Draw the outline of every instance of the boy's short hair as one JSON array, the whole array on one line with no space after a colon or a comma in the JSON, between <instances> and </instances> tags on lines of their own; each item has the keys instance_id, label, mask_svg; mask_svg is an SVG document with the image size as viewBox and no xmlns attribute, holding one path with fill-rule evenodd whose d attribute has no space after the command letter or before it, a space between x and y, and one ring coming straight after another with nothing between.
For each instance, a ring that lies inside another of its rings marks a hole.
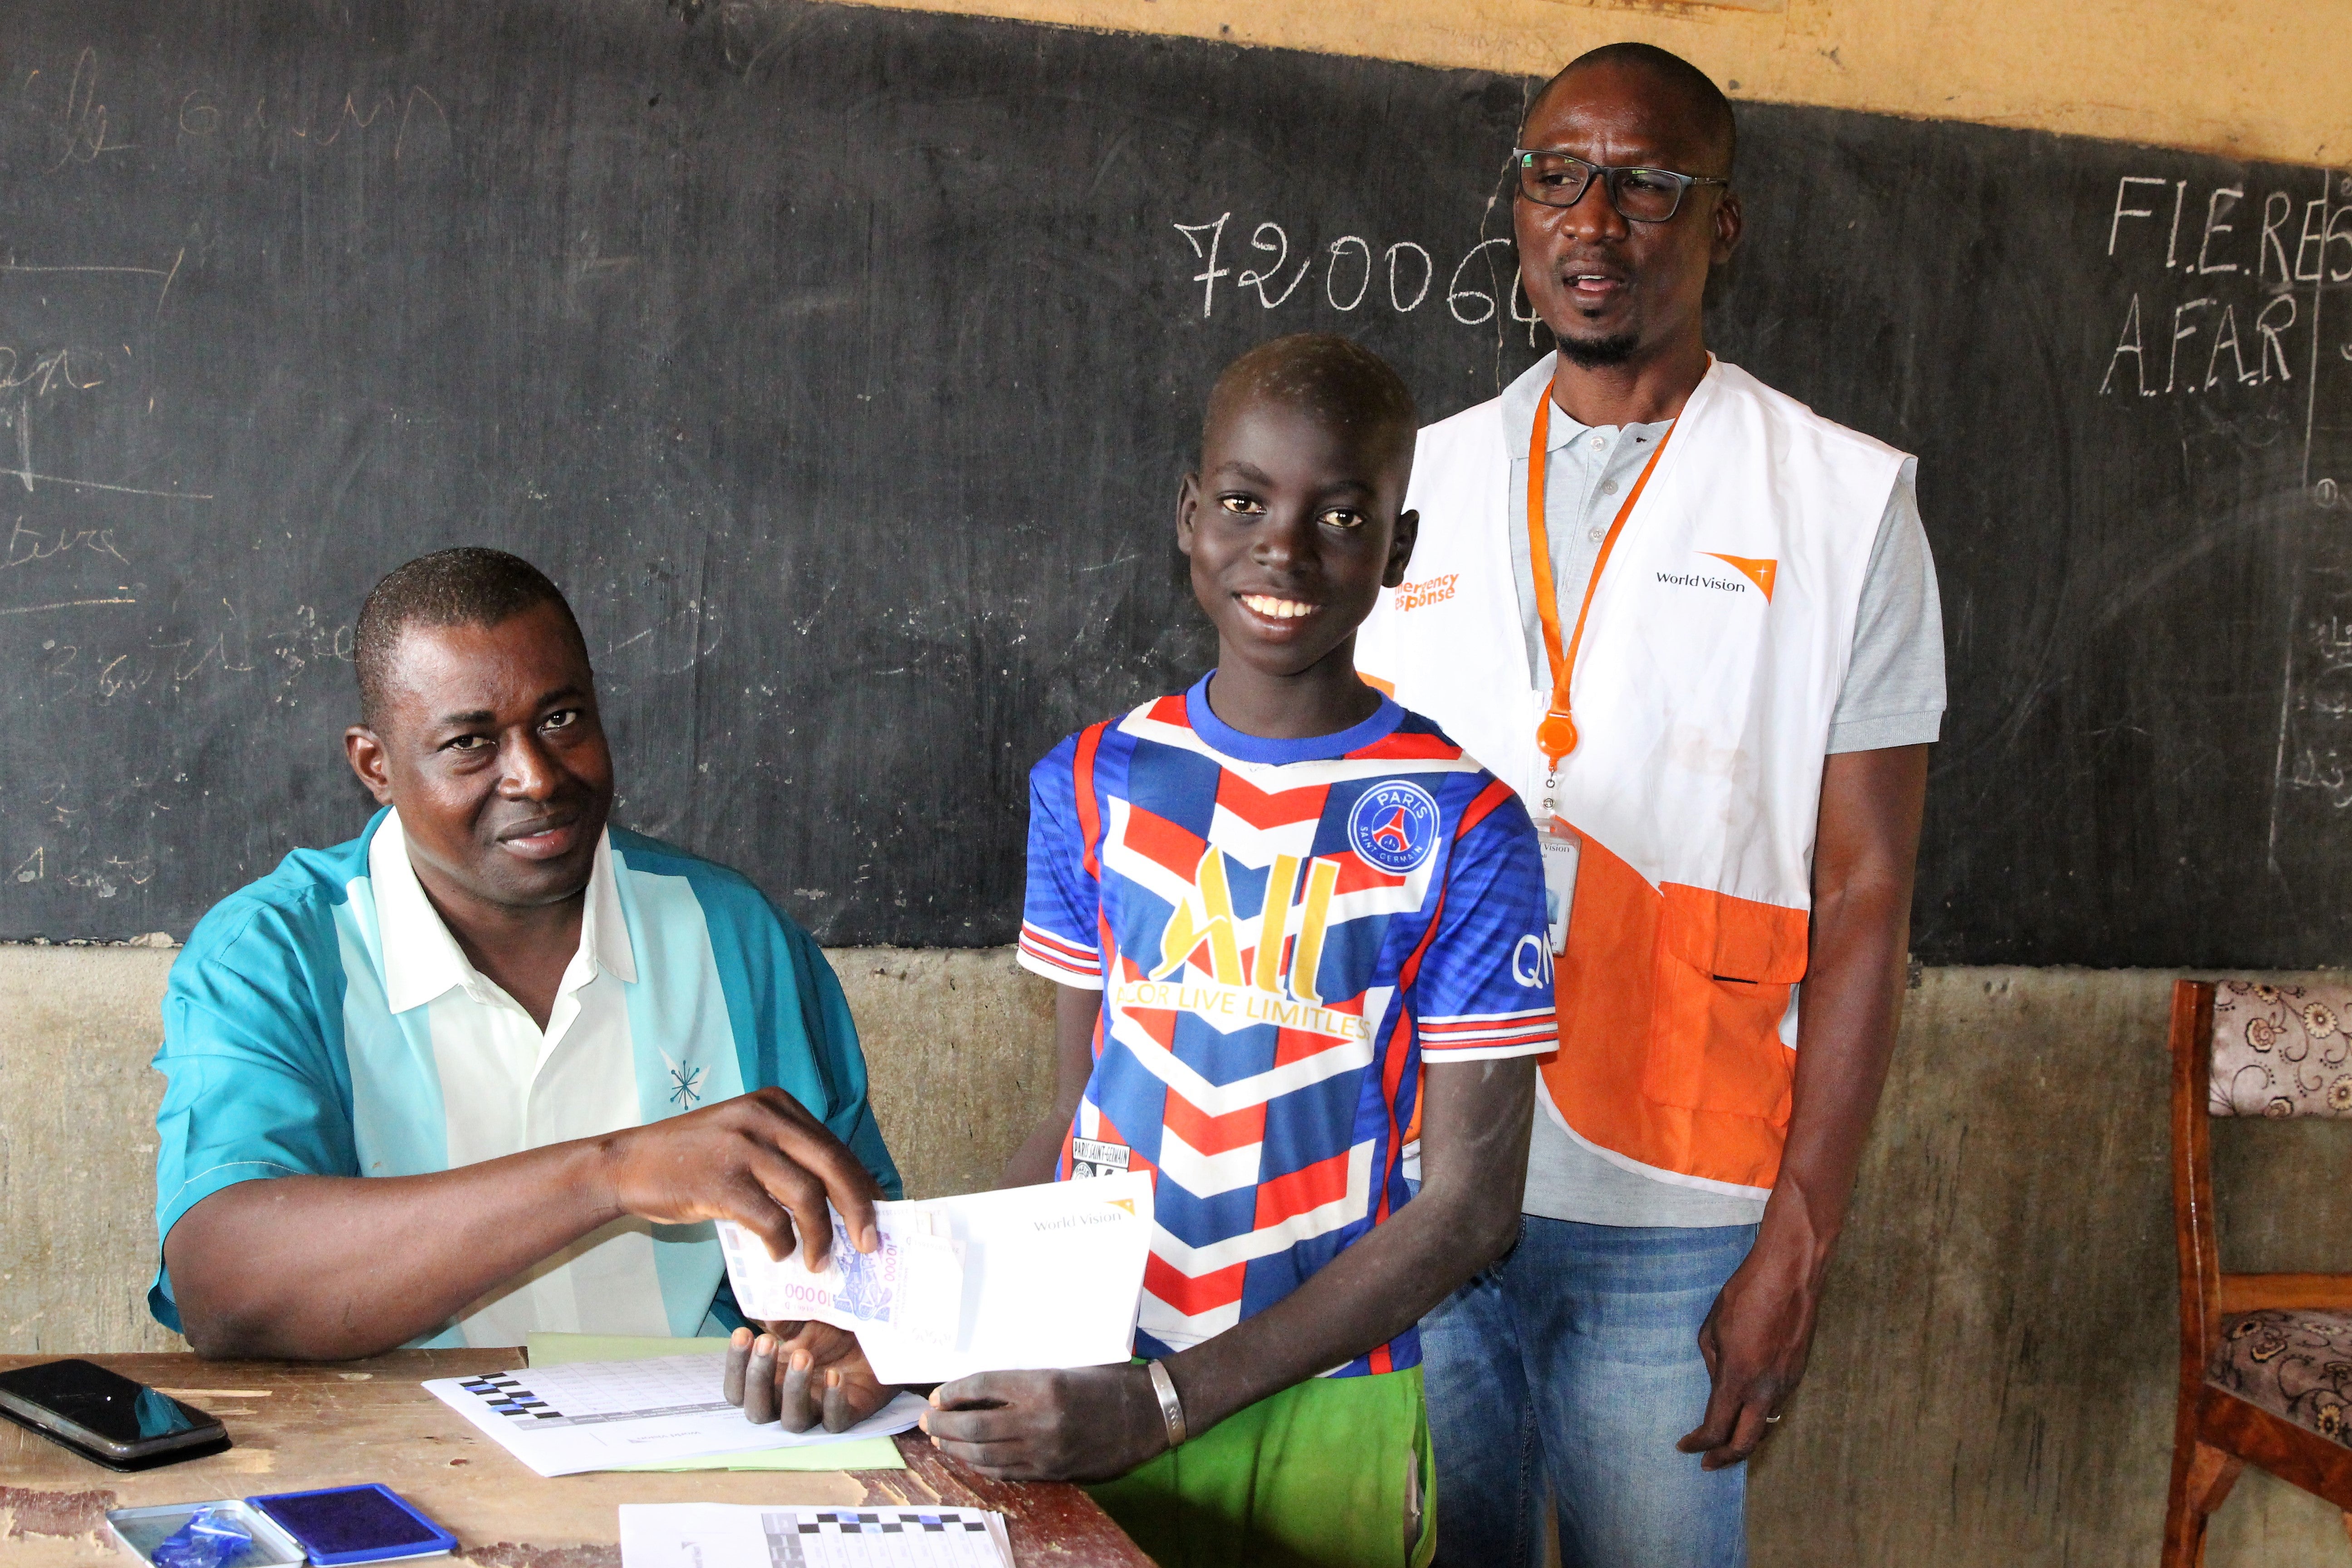
<instances>
[{"instance_id":1,"label":"boy's short hair","mask_svg":"<svg viewBox=\"0 0 2352 1568\"><path fill-rule=\"evenodd\" d=\"M1220 416L1240 398L1264 398L1308 410L1333 422L1398 438L1409 456L1419 422L1412 395L1401 376L1381 357L1348 338L1331 333L1304 332L1274 339L1243 353L1223 371L1210 394L1202 427L1202 445Z\"/></svg>"},{"instance_id":2,"label":"boy's short hair","mask_svg":"<svg viewBox=\"0 0 2352 1568\"><path fill-rule=\"evenodd\" d=\"M390 696L393 656L409 626L494 626L545 603L557 605L584 654L585 645L570 605L553 582L523 558L487 547L463 546L439 551L407 562L384 576L366 596L356 623L353 655L363 724L375 728Z\"/></svg>"}]
</instances>

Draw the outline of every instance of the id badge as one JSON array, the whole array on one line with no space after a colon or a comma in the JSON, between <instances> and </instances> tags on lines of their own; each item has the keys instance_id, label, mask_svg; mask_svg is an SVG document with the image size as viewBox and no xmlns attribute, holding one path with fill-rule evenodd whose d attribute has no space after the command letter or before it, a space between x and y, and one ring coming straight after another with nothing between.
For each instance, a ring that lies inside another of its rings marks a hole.
<instances>
[{"instance_id":1,"label":"id badge","mask_svg":"<svg viewBox=\"0 0 2352 1568\"><path fill-rule=\"evenodd\" d=\"M1580 856L1580 839L1558 816L1551 817L1548 828L1538 834L1551 948L1555 956L1564 953Z\"/></svg>"}]
</instances>

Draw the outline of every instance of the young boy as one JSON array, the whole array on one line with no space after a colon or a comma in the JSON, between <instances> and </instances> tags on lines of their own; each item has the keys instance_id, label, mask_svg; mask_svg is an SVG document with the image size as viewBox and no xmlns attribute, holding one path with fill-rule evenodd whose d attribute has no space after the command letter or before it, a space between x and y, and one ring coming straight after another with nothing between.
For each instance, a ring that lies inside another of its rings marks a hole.
<instances>
[{"instance_id":1,"label":"young boy","mask_svg":"<svg viewBox=\"0 0 2352 1568\"><path fill-rule=\"evenodd\" d=\"M1022 963L1057 983L1057 1109L1006 1171L1014 1184L1131 1168L1155 1171L1156 1229L1132 1366L976 1375L940 1388L925 1424L944 1451L993 1477L1079 1479L1162 1565L1425 1563L1435 1544L1415 1320L1514 1241L1532 1108L1534 1058L1557 1045L1538 847L1520 802L1434 728L1359 679L1351 660L1356 627L1406 570L1417 520L1402 511L1417 425L1410 393L1380 358L1339 337L1301 334L1262 345L1227 368L1210 396L1199 469L1181 489L1177 540L1220 643L1219 666L1194 686L1067 739L1034 769ZM1421 1189L1406 1185L1419 1131Z\"/></svg>"}]
</instances>

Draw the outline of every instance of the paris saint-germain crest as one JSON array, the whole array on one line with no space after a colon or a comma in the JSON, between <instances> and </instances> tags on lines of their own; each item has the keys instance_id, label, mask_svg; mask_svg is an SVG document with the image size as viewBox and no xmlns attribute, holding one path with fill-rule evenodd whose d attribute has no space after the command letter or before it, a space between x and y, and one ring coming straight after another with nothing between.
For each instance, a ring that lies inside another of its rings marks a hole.
<instances>
[{"instance_id":1,"label":"paris saint-germain crest","mask_svg":"<svg viewBox=\"0 0 2352 1568\"><path fill-rule=\"evenodd\" d=\"M1406 874L1424 863L1434 850L1438 835L1439 810L1432 795L1414 783L1391 780L1374 786L1359 799L1349 818L1349 844L1363 861L1392 874Z\"/></svg>"}]
</instances>

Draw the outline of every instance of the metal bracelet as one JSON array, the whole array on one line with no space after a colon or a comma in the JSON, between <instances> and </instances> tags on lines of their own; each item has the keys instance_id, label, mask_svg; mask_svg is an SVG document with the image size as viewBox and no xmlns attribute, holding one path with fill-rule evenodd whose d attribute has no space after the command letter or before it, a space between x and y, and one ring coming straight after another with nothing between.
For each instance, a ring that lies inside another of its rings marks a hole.
<instances>
[{"instance_id":1,"label":"metal bracelet","mask_svg":"<svg viewBox=\"0 0 2352 1568\"><path fill-rule=\"evenodd\" d=\"M1171 1449L1184 1443L1188 1435L1185 1418L1172 1378L1162 1362L1154 1360L1148 1363L1149 1373L1159 1401Z\"/></svg>"}]
</instances>

